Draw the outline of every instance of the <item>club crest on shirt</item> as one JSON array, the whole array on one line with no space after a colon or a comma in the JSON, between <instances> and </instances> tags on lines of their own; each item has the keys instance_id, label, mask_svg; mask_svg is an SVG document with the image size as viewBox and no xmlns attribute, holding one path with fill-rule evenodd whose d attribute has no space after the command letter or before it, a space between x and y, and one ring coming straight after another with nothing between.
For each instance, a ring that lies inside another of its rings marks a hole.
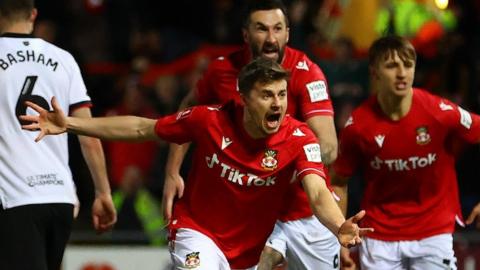
<instances>
[{"instance_id":1,"label":"club crest on shirt","mask_svg":"<svg viewBox=\"0 0 480 270\"><path fill-rule=\"evenodd\" d=\"M262 165L261 163L262 168L268 171L271 171L277 168L278 162L276 158L277 154L277 152L276 150L268 149L266 150L265 151L265 156L262 160Z\"/></svg>"},{"instance_id":2,"label":"club crest on shirt","mask_svg":"<svg viewBox=\"0 0 480 270\"><path fill-rule=\"evenodd\" d=\"M416 128L417 135L416 138L416 143L420 145L424 145L428 144L431 140L431 138L429 134L428 135L428 131L427 127L423 126Z\"/></svg>"},{"instance_id":3,"label":"club crest on shirt","mask_svg":"<svg viewBox=\"0 0 480 270\"><path fill-rule=\"evenodd\" d=\"M199 253L201 252L193 252L188 254L187 253L185 263L185 267L190 269L195 268L199 266L200 266L200 260Z\"/></svg>"}]
</instances>

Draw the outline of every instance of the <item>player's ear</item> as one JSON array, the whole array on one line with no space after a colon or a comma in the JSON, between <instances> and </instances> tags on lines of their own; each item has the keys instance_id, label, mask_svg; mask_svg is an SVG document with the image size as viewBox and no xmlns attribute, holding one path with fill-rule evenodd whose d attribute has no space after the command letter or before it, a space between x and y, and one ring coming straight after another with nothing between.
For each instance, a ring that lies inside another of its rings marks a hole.
<instances>
[{"instance_id":1,"label":"player's ear","mask_svg":"<svg viewBox=\"0 0 480 270\"><path fill-rule=\"evenodd\" d=\"M32 22L34 22L38 15L38 10L35 8L33 8L30 14L29 19Z\"/></svg>"},{"instance_id":2,"label":"player's ear","mask_svg":"<svg viewBox=\"0 0 480 270\"><path fill-rule=\"evenodd\" d=\"M247 44L249 43L249 35L248 31L245 27L243 28L242 29L242 34L244 42Z\"/></svg>"},{"instance_id":3,"label":"player's ear","mask_svg":"<svg viewBox=\"0 0 480 270\"><path fill-rule=\"evenodd\" d=\"M290 42L289 41L289 32L290 28L288 27L286 27L286 43Z\"/></svg>"},{"instance_id":4,"label":"player's ear","mask_svg":"<svg viewBox=\"0 0 480 270\"><path fill-rule=\"evenodd\" d=\"M244 94L242 93L240 93L240 98L242 105L246 105L246 98Z\"/></svg>"},{"instance_id":5,"label":"player's ear","mask_svg":"<svg viewBox=\"0 0 480 270\"><path fill-rule=\"evenodd\" d=\"M376 67L374 66L370 66L369 69L370 77L375 80L376 79L378 79L378 72Z\"/></svg>"}]
</instances>

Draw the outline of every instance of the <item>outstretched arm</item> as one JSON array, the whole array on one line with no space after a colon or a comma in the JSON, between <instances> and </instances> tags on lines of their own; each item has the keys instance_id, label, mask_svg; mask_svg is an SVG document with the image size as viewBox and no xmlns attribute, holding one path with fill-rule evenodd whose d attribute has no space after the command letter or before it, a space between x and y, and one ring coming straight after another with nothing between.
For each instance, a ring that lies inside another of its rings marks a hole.
<instances>
[{"instance_id":1,"label":"outstretched arm","mask_svg":"<svg viewBox=\"0 0 480 270\"><path fill-rule=\"evenodd\" d=\"M117 218L116 211L111 196L110 186L108 180L104 154L100 140L91 137L79 136L79 142L81 147L82 153L91 174L94 183L95 191L95 199L92 208L92 217L94 228L98 233L102 233L111 229L116 222ZM91 113L89 108L81 108L72 112L72 115L76 117L91 118Z\"/></svg>"},{"instance_id":2,"label":"outstretched arm","mask_svg":"<svg viewBox=\"0 0 480 270\"><path fill-rule=\"evenodd\" d=\"M32 124L23 125L22 128L29 130L40 130L40 134L34 141L38 141L47 135L54 135L66 132L110 140L127 140L132 141L153 140L157 138L154 128L157 120L132 116L105 117L99 118L66 117L54 96L51 102L54 111L50 112L31 102L27 101L26 104L40 114L38 115L21 115L20 119L33 122Z\"/></svg>"},{"instance_id":3,"label":"outstretched arm","mask_svg":"<svg viewBox=\"0 0 480 270\"><path fill-rule=\"evenodd\" d=\"M354 216L346 220L326 185L324 180L315 174L310 174L303 177L302 181L313 211L315 215L330 231L336 235L341 245L347 247L357 245L361 243L361 237L374 230L371 228L360 228L357 224L363 217L365 215L365 211L361 211Z\"/></svg>"}]
</instances>

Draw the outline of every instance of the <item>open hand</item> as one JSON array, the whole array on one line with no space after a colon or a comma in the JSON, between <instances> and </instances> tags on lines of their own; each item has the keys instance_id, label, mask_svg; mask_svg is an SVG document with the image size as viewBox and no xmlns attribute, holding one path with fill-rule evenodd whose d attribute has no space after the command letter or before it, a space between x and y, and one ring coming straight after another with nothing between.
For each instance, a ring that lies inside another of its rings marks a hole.
<instances>
[{"instance_id":1,"label":"open hand","mask_svg":"<svg viewBox=\"0 0 480 270\"><path fill-rule=\"evenodd\" d=\"M41 107L36 104L29 101L24 102L26 105L34 110L40 114L36 115L21 115L19 118L26 121L33 122L30 124L22 125L22 129L33 131L40 130L40 133L35 140L36 143L41 140L44 136L49 135L53 135L60 134L66 131L66 117L55 97L52 97L51 102L53 109L52 113Z\"/></svg>"},{"instance_id":2,"label":"open hand","mask_svg":"<svg viewBox=\"0 0 480 270\"><path fill-rule=\"evenodd\" d=\"M357 223L364 217L366 213L364 209L352 217L346 220L341 226L338 232L338 238L341 245L348 248L360 244L362 241L361 237L362 237L370 232L372 232L375 230L372 228L360 228Z\"/></svg>"}]
</instances>

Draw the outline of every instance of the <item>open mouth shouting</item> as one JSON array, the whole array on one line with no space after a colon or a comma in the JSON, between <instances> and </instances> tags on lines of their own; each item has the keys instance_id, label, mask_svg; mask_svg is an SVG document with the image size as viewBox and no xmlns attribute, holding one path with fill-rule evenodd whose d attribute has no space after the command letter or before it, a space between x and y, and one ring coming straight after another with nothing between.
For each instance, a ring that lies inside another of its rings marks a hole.
<instances>
[{"instance_id":1,"label":"open mouth shouting","mask_svg":"<svg viewBox=\"0 0 480 270\"><path fill-rule=\"evenodd\" d=\"M277 60L279 57L279 49L278 45L274 44L265 44L262 49L262 55L270 59Z\"/></svg>"},{"instance_id":2,"label":"open mouth shouting","mask_svg":"<svg viewBox=\"0 0 480 270\"><path fill-rule=\"evenodd\" d=\"M280 112L277 112L273 113L267 113L267 115L265 117L265 125L267 130L271 130L275 131L279 128L281 121L281 114Z\"/></svg>"}]
</instances>

